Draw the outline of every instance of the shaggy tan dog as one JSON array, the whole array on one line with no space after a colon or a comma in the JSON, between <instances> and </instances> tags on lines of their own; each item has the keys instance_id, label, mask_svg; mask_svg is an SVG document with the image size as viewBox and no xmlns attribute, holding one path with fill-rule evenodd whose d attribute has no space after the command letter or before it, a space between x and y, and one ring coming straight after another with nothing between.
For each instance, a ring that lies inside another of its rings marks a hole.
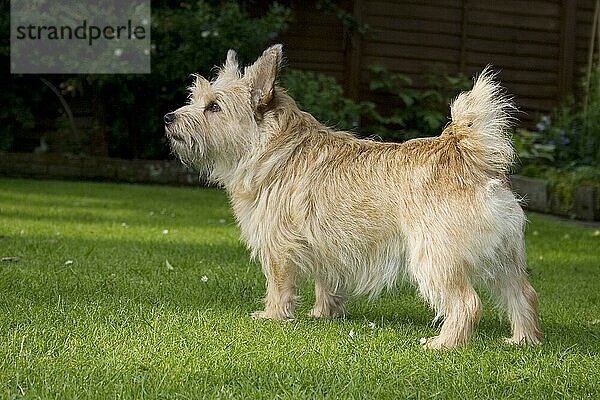
<instances>
[{"instance_id":1,"label":"shaggy tan dog","mask_svg":"<svg viewBox=\"0 0 600 400\"><path fill-rule=\"evenodd\" d=\"M173 150L184 162L206 172L209 179L223 186L229 195L244 241L261 263L268 284L264 310L254 313L254 317L284 320L294 318L297 278L302 274L315 280L316 301L310 316L329 317L344 314L344 297L354 294L377 295L383 288L392 287L399 275L407 275L443 321L439 336L426 340L425 348L451 348L467 342L481 313L481 302L471 283L474 278L486 283L508 314L513 328L509 343L540 343L536 293L527 280L523 234L525 215L507 183L507 173L515 154L506 131L513 107L487 69L477 78L472 91L460 94L451 106L452 121L438 137L411 140L400 144L359 139L349 133L332 130L298 108L292 98L275 85L282 57L281 44L268 48L256 62L241 72L234 52L230 50L225 64L212 83L198 75L190 91L189 104L165 116L166 132Z\"/></svg>"}]
</instances>

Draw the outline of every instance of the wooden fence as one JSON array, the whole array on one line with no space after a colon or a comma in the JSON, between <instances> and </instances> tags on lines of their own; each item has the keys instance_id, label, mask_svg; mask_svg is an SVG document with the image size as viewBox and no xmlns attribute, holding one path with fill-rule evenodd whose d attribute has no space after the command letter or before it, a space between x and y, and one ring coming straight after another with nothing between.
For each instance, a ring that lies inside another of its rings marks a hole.
<instances>
[{"instance_id":1,"label":"wooden fence","mask_svg":"<svg viewBox=\"0 0 600 400\"><path fill-rule=\"evenodd\" d=\"M357 99L368 99L381 102L387 100L373 95L368 88L370 64L385 63L392 71L406 74L422 85L423 72L433 68L452 74L460 72L470 75L477 73L488 63L501 71L500 78L509 91L515 95L520 109L526 113L522 119L530 123L542 113L547 113L567 95L575 91L587 63L595 0L536 1L516 0L497 1L493 0L384 1L368 0L347 0L339 2L320 2L338 5L352 16L353 20L368 26L368 33L360 34L348 24L344 24L334 10L326 12L316 7L316 2L289 2L295 12L296 20L282 39L290 67L327 73L337 78L343 85L348 96Z\"/></svg>"}]
</instances>

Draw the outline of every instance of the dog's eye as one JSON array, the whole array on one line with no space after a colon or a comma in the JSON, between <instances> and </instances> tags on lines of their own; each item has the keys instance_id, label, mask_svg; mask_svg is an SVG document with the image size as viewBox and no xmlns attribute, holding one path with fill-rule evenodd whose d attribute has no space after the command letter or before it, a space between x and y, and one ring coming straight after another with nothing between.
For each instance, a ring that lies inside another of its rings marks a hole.
<instances>
[{"instance_id":1,"label":"dog's eye","mask_svg":"<svg viewBox=\"0 0 600 400\"><path fill-rule=\"evenodd\" d=\"M220 107L217 103L213 102L210 102L205 108L206 111L214 112L218 112L222 110L221 109Z\"/></svg>"}]
</instances>

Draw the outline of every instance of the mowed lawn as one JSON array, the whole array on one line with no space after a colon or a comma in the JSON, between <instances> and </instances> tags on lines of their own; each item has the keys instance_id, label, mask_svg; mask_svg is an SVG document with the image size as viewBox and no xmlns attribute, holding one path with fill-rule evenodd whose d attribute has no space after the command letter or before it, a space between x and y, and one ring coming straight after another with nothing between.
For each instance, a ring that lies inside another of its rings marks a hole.
<instances>
[{"instance_id":1,"label":"mowed lawn","mask_svg":"<svg viewBox=\"0 0 600 400\"><path fill-rule=\"evenodd\" d=\"M600 398L600 231L531 214L527 232L528 258L531 280L540 297L542 325L547 339L540 347L512 347L501 343L510 330L506 319L499 317L487 295L482 295L485 311L471 343L457 350L444 352L423 351L418 338L434 335L433 314L407 283L371 302L363 298L351 299L346 319L314 320L306 316L314 296L309 283L303 283L297 321L289 322L255 321L248 314L260 308L265 283L259 265L252 261L242 243L224 193L218 190L116 184L0 179L0 184L0 323L0 398L85 399L174 399L225 398L245 399L500 398Z\"/></svg>"}]
</instances>

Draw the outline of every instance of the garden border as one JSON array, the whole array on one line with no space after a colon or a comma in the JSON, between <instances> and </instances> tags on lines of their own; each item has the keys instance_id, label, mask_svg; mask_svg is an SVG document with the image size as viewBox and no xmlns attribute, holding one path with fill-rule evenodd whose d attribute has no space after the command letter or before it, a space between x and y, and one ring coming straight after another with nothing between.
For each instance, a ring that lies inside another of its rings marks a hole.
<instances>
[{"instance_id":1,"label":"garden border","mask_svg":"<svg viewBox=\"0 0 600 400\"><path fill-rule=\"evenodd\" d=\"M512 190L521 197L524 208L534 211L587 221L595 221L600 220L600 202L598 190L592 186L578 186L574 187L569 200L565 202L559 200L558 195L545 180L532 178L518 175L510 175ZM567 208L562 204L570 204Z\"/></svg>"},{"instance_id":2,"label":"garden border","mask_svg":"<svg viewBox=\"0 0 600 400\"><path fill-rule=\"evenodd\" d=\"M42 154L0 152L0 175L15 177L46 179L91 180L137 183L169 184L174 185L199 186L206 185L205 181L200 178L198 174L185 167L178 160L130 160L115 158L48 153Z\"/></svg>"}]
</instances>

